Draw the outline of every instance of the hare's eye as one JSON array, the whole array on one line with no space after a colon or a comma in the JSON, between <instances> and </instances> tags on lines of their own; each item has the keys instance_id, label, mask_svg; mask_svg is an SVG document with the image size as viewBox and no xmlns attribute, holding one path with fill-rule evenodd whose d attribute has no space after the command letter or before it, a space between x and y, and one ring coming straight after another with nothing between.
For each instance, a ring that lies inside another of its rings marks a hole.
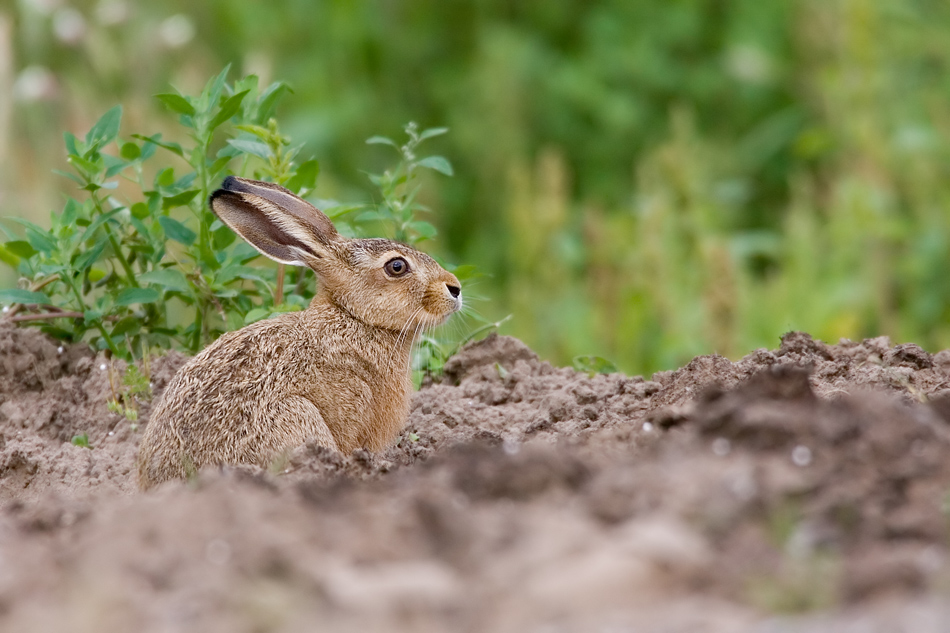
<instances>
[{"instance_id":1,"label":"hare's eye","mask_svg":"<svg viewBox=\"0 0 950 633\"><path fill-rule=\"evenodd\" d=\"M399 277L404 275L409 272L409 266L405 259L398 257L390 260L386 263L384 269L388 275L395 277Z\"/></svg>"}]
</instances>

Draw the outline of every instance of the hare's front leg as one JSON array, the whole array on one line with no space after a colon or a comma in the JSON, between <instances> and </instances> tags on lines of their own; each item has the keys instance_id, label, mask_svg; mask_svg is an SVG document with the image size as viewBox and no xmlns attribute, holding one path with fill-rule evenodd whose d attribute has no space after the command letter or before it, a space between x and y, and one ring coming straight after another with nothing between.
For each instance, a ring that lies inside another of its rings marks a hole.
<instances>
[{"instance_id":1,"label":"hare's front leg","mask_svg":"<svg viewBox=\"0 0 950 633\"><path fill-rule=\"evenodd\" d=\"M338 445L318 408L309 400L301 396L290 396L267 407L261 414L260 423L267 428L262 428L259 438L267 441L256 447L261 463L266 464L279 454L311 441L319 445L338 451Z\"/></svg>"}]
</instances>

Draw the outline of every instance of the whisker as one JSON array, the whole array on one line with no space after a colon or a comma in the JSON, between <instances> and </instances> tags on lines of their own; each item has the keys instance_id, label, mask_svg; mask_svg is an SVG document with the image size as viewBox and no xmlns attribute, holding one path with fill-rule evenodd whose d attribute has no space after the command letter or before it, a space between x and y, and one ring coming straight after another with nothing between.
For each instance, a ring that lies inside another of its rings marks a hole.
<instances>
[{"instance_id":1,"label":"whisker","mask_svg":"<svg viewBox=\"0 0 950 633\"><path fill-rule=\"evenodd\" d=\"M405 335L407 335L410 327L413 323L416 316L421 312L422 308L420 307L410 315L400 330L399 334L397 337L395 345L390 358L390 366L395 359L395 355L399 353L399 350L404 339ZM410 363L412 354L410 349Z\"/></svg>"}]
</instances>

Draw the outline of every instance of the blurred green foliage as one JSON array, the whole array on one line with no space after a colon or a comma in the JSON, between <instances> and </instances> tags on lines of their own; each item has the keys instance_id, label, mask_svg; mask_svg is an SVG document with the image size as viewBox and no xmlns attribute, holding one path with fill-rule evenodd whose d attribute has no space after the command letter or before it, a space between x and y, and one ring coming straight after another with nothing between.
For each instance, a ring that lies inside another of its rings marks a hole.
<instances>
[{"instance_id":1,"label":"blurred green foliage","mask_svg":"<svg viewBox=\"0 0 950 633\"><path fill-rule=\"evenodd\" d=\"M61 213L51 213L49 230L22 218L3 218L7 223L23 225L23 237L0 224L0 232L9 238L0 242L0 260L18 272L18 288L0 288L4 316L14 322L38 325L46 334L69 341L84 340L123 359L147 358L151 349L177 346L194 354L222 334L277 313L305 308L315 291L315 278L304 270L267 261L209 209L209 195L229 174L268 179L303 197L314 190L320 168L315 159L296 161L301 146L293 146L271 114L287 86L279 81L261 89L254 74L229 84L227 67L209 80L198 96L165 92L156 98L176 114L189 139L184 145L163 139L161 134L120 136L122 105L109 109L82 138L67 132L64 136L70 170L56 173L78 184L79 197L68 196ZM372 229L387 231L412 246L435 236L438 229L418 216L426 210L416 200L421 188L418 175L428 169L451 176L451 162L439 155L419 156L419 146L427 139L445 134L446 128L419 129L414 122L406 126L407 141L401 145L387 137L371 137L367 143L389 145L399 153L397 166L368 176L383 197L378 204L320 204L343 234L364 236ZM438 340L426 336L429 353L420 358L419 371L440 371L447 356ZM112 402L129 416L138 410L124 406L114 394ZM455 269L461 281L469 277L462 268ZM264 265L250 266L249 262L264 259ZM221 139L223 130L232 138Z\"/></svg>"},{"instance_id":2,"label":"blurred green foliage","mask_svg":"<svg viewBox=\"0 0 950 633\"><path fill-rule=\"evenodd\" d=\"M312 0L165 2L21 0L0 12L0 214L44 219L70 183L47 178L50 168L63 168L59 131L87 129L112 103L123 102L132 127L175 134L151 96L172 86L192 94L224 64L293 86L279 113L283 129L321 162L316 198L356 199L369 190L363 169L379 172L386 157L363 140L381 132L395 135L406 120L453 129L431 143L454 164L457 177L428 184L420 203L439 210L435 217L444 259L475 265L488 275L465 290L487 298L477 307L488 319L514 313L504 331L521 337L545 357L564 365L578 355L597 355L635 373L675 367L696 354L716 351L735 358L758 346L774 346L783 331L800 328L827 340L885 334L932 348L950 347L950 70L950 4L939 0L679 0L476 1L394 0L356 3Z\"/></svg>"}]
</instances>

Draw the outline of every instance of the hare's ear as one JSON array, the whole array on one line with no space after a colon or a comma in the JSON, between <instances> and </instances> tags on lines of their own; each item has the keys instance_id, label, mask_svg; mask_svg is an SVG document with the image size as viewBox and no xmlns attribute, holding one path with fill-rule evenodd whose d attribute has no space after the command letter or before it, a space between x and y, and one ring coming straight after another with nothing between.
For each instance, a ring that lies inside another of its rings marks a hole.
<instances>
[{"instance_id":1,"label":"hare's ear","mask_svg":"<svg viewBox=\"0 0 950 633\"><path fill-rule=\"evenodd\" d=\"M312 265L312 258L321 259L328 255L328 245L339 236L328 217L317 209L288 190L272 183L248 180L231 176L225 179L221 187L210 196L210 207L221 220L263 254L276 261L291 265Z\"/></svg>"}]
</instances>

